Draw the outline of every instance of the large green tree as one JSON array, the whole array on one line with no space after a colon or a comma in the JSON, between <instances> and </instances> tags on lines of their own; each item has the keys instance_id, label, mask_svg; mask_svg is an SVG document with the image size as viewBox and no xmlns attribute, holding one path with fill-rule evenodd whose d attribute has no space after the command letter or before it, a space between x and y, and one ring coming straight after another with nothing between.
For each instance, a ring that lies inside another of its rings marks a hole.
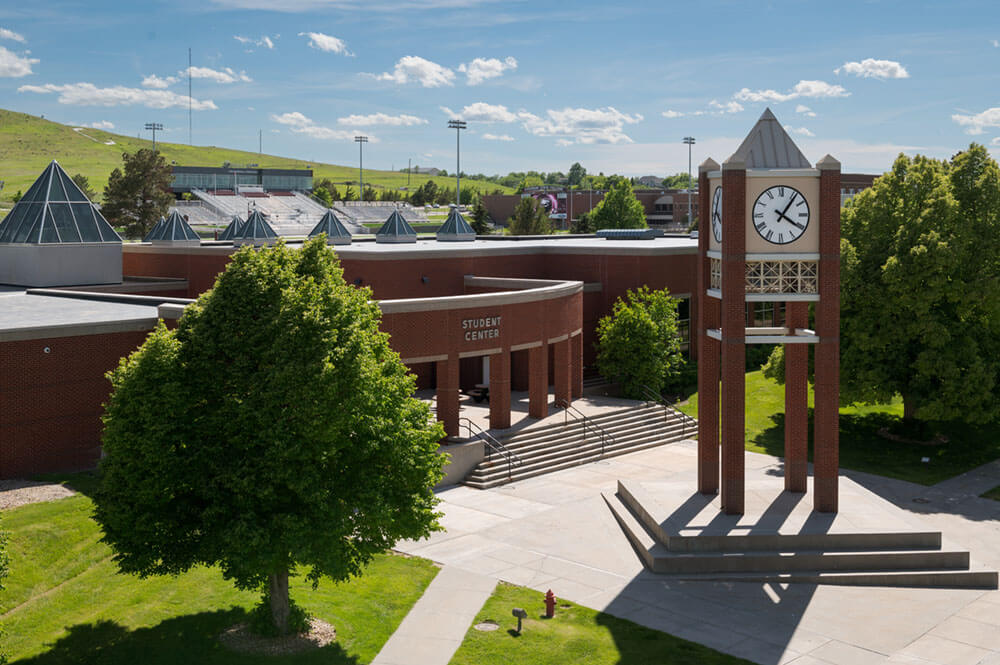
<instances>
[{"instance_id":1,"label":"large green tree","mask_svg":"<svg viewBox=\"0 0 1000 665\"><path fill-rule=\"evenodd\" d=\"M621 382L623 396L636 399L647 399L646 387L659 394L667 387L669 379L679 372L684 362L677 322L677 300L671 297L667 289L651 290L645 286L627 291L626 296L617 300L610 315L599 320L597 330L597 368L604 377Z\"/></svg>"},{"instance_id":2,"label":"large green tree","mask_svg":"<svg viewBox=\"0 0 1000 665\"><path fill-rule=\"evenodd\" d=\"M577 187L581 185L586 174L586 170L579 162L575 162L569 169L568 178L568 184L572 187Z\"/></svg>"},{"instance_id":3,"label":"large green tree","mask_svg":"<svg viewBox=\"0 0 1000 665\"><path fill-rule=\"evenodd\" d=\"M189 306L175 331L160 325L140 348L109 374L114 389L106 406L102 479L94 512L120 571L142 576L179 573L199 564L220 566L223 575L241 589L262 589L277 633L287 632L290 610L288 575L303 574L315 583L323 576L339 581L360 573L367 562L402 538L422 538L437 528L433 485L441 478L443 458L436 452L443 428L430 420L429 407L412 396L416 383L378 328L380 313L368 290L346 285L337 259L320 236L294 251L280 244L270 250L240 250L210 290Z\"/></svg>"},{"instance_id":4,"label":"large green tree","mask_svg":"<svg viewBox=\"0 0 1000 665\"><path fill-rule=\"evenodd\" d=\"M542 235L550 233L551 225L548 215L543 207L533 197L527 196L521 199L508 223L510 235Z\"/></svg>"},{"instance_id":5,"label":"large green tree","mask_svg":"<svg viewBox=\"0 0 1000 665\"><path fill-rule=\"evenodd\" d=\"M597 229L628 228L647 228L644 208L635 196L631 183L625 178L619 178L614 183L609 191L593 210L592 218Z\"/></svg>"},{"instance_id":6,"label":"large green tree","mask_svg":"<svg viewBox=\"0 0 1000 665\"><path fill-rule=\"evenodd\" d=\"M490 215L481 198L477 198L471 212L471 218L470 225L478 235L487 235L491 233L490 219Z\"/></svg>"},{"instance_id":7,"label":"large green tree","mask_svg":"<svg viewBox=\"0 0 1000 665\"><path fill-rule=\"evenodd\" d=\"M844 401L886 402L897 394L903 397L905 419L954 419L982 423L1000 417L1000 170L983 147L974 144L947 162L901 155L889 171L851 201L842 212L841 384Z\"/></svg>"},{"instance_id":8,"label":"large green tree","mask_svg":"<svg viewBox=\"0 0 1000 665\"><path fill-rule=\"evenodd\" d=\"M169 188L172 180L171 169L161 154L150 149L141 149L133 153L123 153L123 169L115 168L110 175L103 196L102 214L114 225L124 227L125 236L132 238L140 238L147 234L159 219L167 214L169 206L175 199Z\"/></svg>"}]
</instances>

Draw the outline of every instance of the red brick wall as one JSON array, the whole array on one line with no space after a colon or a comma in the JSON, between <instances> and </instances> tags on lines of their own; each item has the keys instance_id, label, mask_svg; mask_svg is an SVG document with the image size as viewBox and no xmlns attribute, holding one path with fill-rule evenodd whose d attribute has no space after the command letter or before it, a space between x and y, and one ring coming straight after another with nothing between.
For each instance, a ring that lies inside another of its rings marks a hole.
<instances>
[{"instance_id":1,"label":"red brick wall","mask_svg":"<svg viewBox=\"0 0 1000 665\"><path fill-rule=\"evenodd\" d=\"M36 473L79 470L94 467L99 459L102 405L108 397L111 385L104 377L105 372L117 366L120 358L137 348L148 334L142 331L6 342L0 342L0 432L0 478L25 477Z\"/></svg>"}]
</instances>

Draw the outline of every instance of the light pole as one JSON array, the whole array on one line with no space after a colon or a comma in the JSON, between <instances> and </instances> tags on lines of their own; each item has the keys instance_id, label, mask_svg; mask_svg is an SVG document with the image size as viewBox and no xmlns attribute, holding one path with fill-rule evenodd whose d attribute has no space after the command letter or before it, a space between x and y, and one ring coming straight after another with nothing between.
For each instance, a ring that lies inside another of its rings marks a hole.
<instances>
[{"instance_id":1,"label":"light pole","mask_svg":"<svg viewBox=\"0 0 1000 665\"><path fill-rule=\"evenodd\" d=\"M683 138L683 143L689 146L689 164L688 175L689 177L687 191L688 208L687 223L690 228L692 221L691 188L691 153L692 149L691 147L696 142L694 137L687 136Z\"/></svg>"},{"instance_id":2,"label":"light pole","mask_svg":"<svg viewBox=\"0 0 1000 665\"><path fill-rule=\"evenodd\" d=\"M368 142L368 136L355 136L354 141L359 143L359 180L360 184L359 201L363 203L364 190L363 185L363 144Z\"/></svg>"},{"instance_id":3,"label":"light pole","mask_svg":"<svg viewBox=\"0 0 1000 665\"><path fill-rule=\"evenodd\" d=\"M460 131L466 129L467 123L461 120L450 120L448 123L448 127L456 130L456 209L460 207Z\"/></svg>"},{"instance_id":4,"label":"light pole","mask_svg":"<svg viewBox=\"0 0 1000 665\"><path fill-rule=\"evenodd\" d=\"M152 130L153 151L156 152L156 131L162 131L164 126L160 123L145 123L145 130Z\"/></svg>"}]
</instances>

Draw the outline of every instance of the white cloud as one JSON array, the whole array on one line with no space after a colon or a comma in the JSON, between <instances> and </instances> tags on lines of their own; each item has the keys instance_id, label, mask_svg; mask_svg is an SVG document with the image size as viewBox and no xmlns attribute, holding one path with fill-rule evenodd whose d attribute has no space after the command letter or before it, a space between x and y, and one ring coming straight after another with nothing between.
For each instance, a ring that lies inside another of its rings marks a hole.
<instances>
[{"instance_id":1,"label":"white cloud","mask_svg":"<svg viewBox=\"0 0 1000 665\"><path fill-rule=\"evenodd\" d=\"M489 133L485 133L481 135L483 139L497 141L510 142L515 140L514 138L508 135L504 134L500 135L496 135Z\"/></svg>"},{"instance_id":2,"label":"white cloud","mask_svg":"<svg viewBox=\"0 0 1000 665\"><path fill-rule=\"evenodd\" d=\"M976 114L954 114L950 117L955 123L966 128L966 133L973 135L978 135L984 133L984 128L995 127L1000 127L1000 107L993 107Z\"/></svg>"},{"instance_id":3,"label":"white cloud","mask_svg":"<svg viewBox=\"0 0 1000 665\"><path fill-rule=\"evenodd\" d=\"M322 33L314 32L303 32L298 35L308 37L308 44L310 47L321 51L350 56L354 55L347 47L344 41L336 37Z\"/></svg>"},{"instance_id":4,"label":"white cloud","mask_svg":"<svg viewBox=\"0 0 1000 665\"><path fill-rule=\"evenodd\" d=\"M41 94L59 93L58 103L70 105L118 106L140 105L150 108L164 109L169 108L188 108L189 97L164 90L154 90L116 86L105 88L99 88L91 83L75 83L62 85L50 84L40 85L25 85L18 88L18 92L33 92ZM193 99L190 106L195 110L213 110L218 108L212 100L201 100Z\"/></svg>"},{"instance_id":5,"label":"white cloud","mask_svg":"<svg viewBox=\"0 0 1000 665\"><path fill-rule=\"evenodd\" d=\"M177 82L179 78L172 76L161 78L154 74L144 77L142 81L142 86L149 88L160 89L164 89Z\"/></svg>"},{"instance_id":6,"label":"white cloud","mask_svg":"<svg viewBox=\"0 0 1000 665\"><path fill-rule=\"evenodd\" d=\"M357 133L356 131L343 130L330 128L318 125L311 119L299 112L289 112L279 115L274 114L270 116L273 121L289 127L292 132L309 136L313 138L327 140L352 140ZM369 135L369 142L378 142L377 138Z\"/></svg>"},{"instance_id":7,"label":"white cloud","mask_svg":"<svg viewBox=\"0 0 1000 665\"><path fill-rule=\"evenodd\" d=\"M467 64L462 64L458 67L458 71L466 74L467 78L467 84L471 86L477 85L486 80L498 77L502 75L504 71L516 69L518 65L517 60L513 57L509 56L502 61L495 58L488 59L476 58Z\"/></svg>"},{"instance_id":8,"label":"white cloud","mask_svg":"<svg viewBox=\"0 0 1000 665\"><path fill-rule=\"evenodd\" d=\"M413 126L417 125L428 124L428 120L416 116L404 114L393 116L382 113L376 113L367 115L352 115L338 118L337 123L343 125L348 125L357 127L378 125L399 126Z\"/></svg>"},{"instance_id":9,"label":"white cloud","mask_svg":"<svg viewBox=\"0 0 1000 665\"><path fill-rule=\"evenodd\" d=\"M461 111L456 112L447 107L440 107L443 112L451 118L464 120L468 122L495 123L510 123L518 120L518 114L510 111L504 105L493 105L482 102L477 102L466 106Z\"/></svg>"},{"instance_id":10,"label":"white cloud","mask_svg":"<svg viewBox=\"0 0 1000 665\"><path fill-rule=\"evenodd\" d=\"M686 115L685 113L672 110L668 110L661 113L663 117L670 119L682 117Z\"/></svg>"},{"instance_id":11,"label":"white cloud","mask_svg":"<svg viewBox=\"0 0 1000 665\"><path fill-rule=\"evenodd\" d=\"M908 72L899 62L888 60L878 60L870 58L858 62L850 61L833 71L837 74L844 73L866 78L893 79L909 78Z\"/></svg>"},{"instance_id":12,"label":"white cloud","mask_svg":"<svg viewBox=\"0 0 1000 665\"><path fill-rule=\"evenodd\" d=\"M991 42L994 48L1000 48L1000 40L993 39Z\"/></svg>"},{"instance_id":13,"label":"white cloud","mask_svg":"<svg viewBox=\"0 0 1000 665\"><path fill-rule=\"evenodd\" d=\"M258 39L238 35L234 35L234 39L245 45L252 45L265 48L272 50L276 47L271 37L263 35ZM276 34L275 39L279 38Z\"/></svg>"},{"instance_id":14,"label":"white cloud","mask_svg":"<svg viewBox=\"0 0 1000 665\"><path fill-rule=\"evenodd\" d=\"M523 111L517 113L524 129L535 136L552 137L583 144L608 143L614 144L634 142L624 131L624 125L637 123L643 121L643 116L639 114L630 115L623 113L612 107L596 109L576 108L565 108L561 110L547 109L545 118Z\"/></svg>"},{"instance_id":15,"label":"white cloud","mask_svg":"<svg viewBox=\"0 0 1000 665\"><path fill-rule=\"evenodd\" d=\"M993 137L995 138L991 139L990 144L994 146L1000 146L1000 137Z\"/></svg>"},{"instance_id":16,"label":"white cloud","mask_svg":"<svg viewBox=\"0 0 1000 665\"><path fill-rule=\"evenodd\" d=\"M709 101L709 107L714 110L719 114L726 114L742 112L744 108L742 105L735 101L731 101L721 104L715 100Z\"/></svg>"},{"instance_id":17,"label":"white cloud","mask_svg":"<svg viewBox=\"0 0 1000 665\"><path fill-rule=\"evenodd\" d=\"M456 75L452 70L418 56L404 56L396 64L392 73L387 72L376 76L377 80L390 81L399 84L405 84L411 82L418 82L424 87L429 88L447 86L452 86Z\"/></svg>"},{"instance_id":18,"label":"white cloud","mask_svg":"<svg viewBox=\"0 0 1000 665\"><path fill-rule=\"evenodd\" d=\"M205 79L224 84L229 84L239 82L252 82L252 79L242 71L238 73L228 67L222 70L215 70L205 67L192 67L181 70L179 74L186 77L190 73L191 78L196 79Z\"/></svg>"},{"instance_id":19,"label":"white cloud","mask_svg":"<svg viewBox=\"0 0 1000 665\"><path fill-rule=\"evenodd\" d=\"M797 128L790 126L786 125L784 128L787 132L803 136L812 137L816 135L805 127L801 127Z\"/></svg>"},{"instance_id":20,"label":"white cloud","mask_svg":"<svg viewBox=\"0 0 1000 665\"><path fill-rule=\"evenodd\" d=\"M23 43L27 42L24 36L11 30L1 27L0 28L0 39L7 39Z\"/></svg>"},{"instance_id":21,"label":"white cloud","mask_svg":"<svg viewBox=\"0 0 1000 665\"><path fill-rule=\"evenodd\" d=\"M795 107L795 112L805 115L809 117L816 117L816 113L811 110L807 105L800 104Z\"/></svg>"},{"instance_id":22,"label":"white cloud","mask_svg":"<svg viewBox=\"0 0 1000 665\"><path fill-rule=\"evenodd\" d=\"M851 94L840 85L830 84L823 81L813 80L801 80L787 93L781 93L771 89L753 91L745 87L733 95L735 100L749 102L783 102L802 97L814 98L846 97Z\"/></svg>"},{"instance_id":23,"label":"white cloud","mask_svg":"<svg viewBox=\"0 0 1000 665\"><path fill-rule=\"evenodd\" d=\"M113 123L106 120L85 123L78 126L89 128L104 130L113 130L115 127Z\"/></svg>"},{"instance_id":24,"label":"white cloud","mask_svg":"<svg viewBox=\"0 0 1000 665\"><path fill-rule=\"evenodd\" d=\"M0 46L0 78L4 77L19 78L33 73L31 66L40 62L38 59L19 55Z\"/></svg>"}]
</instances>

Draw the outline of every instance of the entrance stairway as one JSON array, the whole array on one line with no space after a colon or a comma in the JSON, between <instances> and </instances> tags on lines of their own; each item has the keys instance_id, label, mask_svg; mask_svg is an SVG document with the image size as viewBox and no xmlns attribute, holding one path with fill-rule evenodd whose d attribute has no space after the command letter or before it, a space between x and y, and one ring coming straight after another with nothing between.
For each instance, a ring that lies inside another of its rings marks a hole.
<instances>
[{"instance_id":1,"label":"entrance stairway","mask_svg":"<svg viewBox=\"0 0 1000 665\"><path fill-rule=\"evenodd\" d=\"M970 552L943 548L941 532L908 531L900 521L890 520L888 525L857 529L810 529L807 520L803 527L791 533L776 529L746 527L739 529L725 524L732 516L717 517L718 526L706 525L704 513L687 523L680 525L662 503L639 483L619 481L617 493L604 493L603 497L647 569L674 580L701 581L796 583L861 586L889 586L997 589L998 572L985 570L970 570Z\"/></svg>"},{"instance_id":2,"label":"entrance stairway","mask_svg":"<svg viewBox=\"0 0 1000 665\"><path fill-rule=\"evenodd\" d=\"M466 477L464 484L480 490L647 448L677 442L696 435L697 423L690 417L671 408L656 404L622 409L592 417L584 417L571 406L560 422L531 429L500 438L500 442L509 455L490 454Z\"/></svg>"}]
</instances>

